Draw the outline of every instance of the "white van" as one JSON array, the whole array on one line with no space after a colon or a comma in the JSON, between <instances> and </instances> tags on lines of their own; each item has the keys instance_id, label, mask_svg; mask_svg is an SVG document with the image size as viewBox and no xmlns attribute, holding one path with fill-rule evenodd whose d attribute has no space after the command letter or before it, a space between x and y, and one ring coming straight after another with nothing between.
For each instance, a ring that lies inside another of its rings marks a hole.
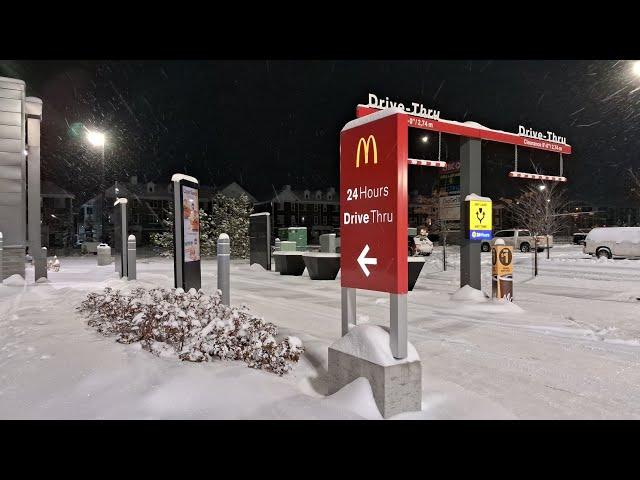
<instances>
[{"instance_id":1,"label":"white van","mask_svg":"<svg viewBox=\"0 0 640 480\"><path fill-rule=\"evenodd\" d=\"M602 228L595 228L590 231L586 238L583 250L585 254L593 255L610 259L614 257L640 257L640 227L604 227Z\"/></svg>"}]
</instances>

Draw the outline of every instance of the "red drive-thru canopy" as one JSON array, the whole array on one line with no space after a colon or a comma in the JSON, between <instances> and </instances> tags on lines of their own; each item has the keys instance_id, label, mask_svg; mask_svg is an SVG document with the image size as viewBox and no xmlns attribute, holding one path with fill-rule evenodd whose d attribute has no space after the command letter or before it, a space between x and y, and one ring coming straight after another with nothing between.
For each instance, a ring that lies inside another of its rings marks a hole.
<instances>
[{"instance_id":1,"label":"red drive-thru canopy","mask_svg":"<svg viewBox=\"0 0 640 480\"><path fill-rule=\"evenodd\" d=\"M341 287L355 288L400 294L406 294L408 289L407 237L408 225L407 173L408 167L408 140L407 115L396 109L387 109L348 123L341 132L340 145L341 264Z\"/></svg>"},{"instance_id":2,"label":"red drive-thru canopy","mask_svg":"<svg viewBox=\"0 0 640 480\"><path fill-rule=\"evenodd\" d=\"M491 129L473 122L463 123L441 119L436 120L415 115L406 114L407 122L407 127L410 127L473 138L509 144L516 146L516 169L508 175L518 178L566 182L566 178L562 174L562 155L571 154L573 149L569 144L548 140L539 132L533 132L528 135L523 135ZM524 147L553 152L560 154L560 176L542 175L517 171L517 147ZM356 109L357 119L381 111L381 109L363 105L358 105ZM411 164L426 165L414 161L408 160ZM433 167L442 165L429 165Z\"/></svg>"}]
</instances>

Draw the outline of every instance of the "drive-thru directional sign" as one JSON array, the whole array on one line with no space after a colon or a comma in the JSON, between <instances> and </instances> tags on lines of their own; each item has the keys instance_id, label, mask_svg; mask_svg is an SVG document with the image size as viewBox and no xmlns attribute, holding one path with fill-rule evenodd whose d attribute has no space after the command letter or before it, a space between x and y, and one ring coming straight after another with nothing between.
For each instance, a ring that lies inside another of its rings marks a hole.
<instances>
[{"instance_id":1,"label":"drive-thru directional sign","mask_svg":"<svg viewBox=\"0 0 640 480\"><path fill-rule=\"evenodd\" d=\"M407 264L407 172L408 164L407 140L408 132L406 115L390 111L383 111L346 124L341 134L340 194L341 216L341 287L371 290L406 295L408 281Z\"/></svg>"},{"instance_id":2,"label":"drive-thru directional sign","mask_svg":"<svg viewBox=\"0 0 640 480\"><path fill-rule=\"evenodd\" d=\"M366 265L377 265L377 258L368 258L366 256L370 249L369 245L366 244L357 260L363 272L367 277L371 274Z\"/></svg>"}]
</instances>

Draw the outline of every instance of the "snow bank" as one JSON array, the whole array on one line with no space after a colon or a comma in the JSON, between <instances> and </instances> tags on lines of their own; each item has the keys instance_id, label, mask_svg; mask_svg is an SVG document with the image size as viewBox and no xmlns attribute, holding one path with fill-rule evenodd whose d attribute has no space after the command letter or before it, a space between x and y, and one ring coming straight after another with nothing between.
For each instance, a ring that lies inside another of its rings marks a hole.
<instances>
[{"instance_id":1,"label":"snow bank","mask_svg":"<svg viewBox=\"0 0 640 480\"><path fill-rule=\"evenodd\" d=\"M327 397L320 402L324 406L353 412L367 419L383 419L377 407L369 381L363 377L359 377L332 395Z\"/></svg>"},{"instance_id":2,"label":"snow bank","mask_svg":"<svg viewBox=\"0 0 640 480\"><path fill-rule=\"evenodd\" d=\"M451 295L451 300L458 301L486 302L488 297L480 290L475 289L469 285L465 285L459 289Z\"/></svg>"},{"instance_id":3,"label":"snow bank","mask_svg":"<svg viewBox=\"0 0 640 480\"><path fill-rule=\"evenodd\" d=\"M18 274L14 274L7 278L2 282L3 285L10 286L23 286L27 285L25 280L22 276Z\"/></svg>"},{"instance_id":4,"label":"snow bank","mask_svg":"<svg viewBox=\"0 0 640 480\"><path fill-rule=\"evenodd\" d=\"M390 337L388 328L377 325L370 325L367 324L354 326L348 333L333 344L331 348L369 361L384 366L388 366L421 360L414 346L408 342L407 354L407 358L403 359L395 359L392 354L390 346Z\"/></svg>"}]
</instances>

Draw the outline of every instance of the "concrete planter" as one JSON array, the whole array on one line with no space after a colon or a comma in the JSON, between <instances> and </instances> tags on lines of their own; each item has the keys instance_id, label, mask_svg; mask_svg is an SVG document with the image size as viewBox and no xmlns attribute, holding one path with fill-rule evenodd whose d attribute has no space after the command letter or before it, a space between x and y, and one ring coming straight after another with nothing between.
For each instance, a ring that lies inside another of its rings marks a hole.
<instances>
[{"instance_id":1,"label":"concrete planter","mask_svg":"<svg viewBox=\"0 0 640 480\"><path fill-rule=\"evenodd\" d=\"M306 267L303 258L303 252L282 251L278 252L274 252L273 256L275 260L276 270L280 272L281 275L286 275L301 276Z\"/></svg>"},{"instance_id":2,"label":"concrete planter","mask_svg":"<svg viewBox=\"0 0 640 480\"><path fill-rule=\"evenodd\" d=\"M303 259L310 276L311 280L335 280L340 269L340 254L332 253L317 253L303 253Z\"/></svg>"},{"instance_id":3,"label":"concrete planter","mask_svg":"<svg viewBox=\"0 0 640 480\"><path fill-rule=\"evenodd\" d=\"M412 291L423 268L425 263L426 259L422 257L408 257L408 290Z\"/></svg>"}]
</instances>

